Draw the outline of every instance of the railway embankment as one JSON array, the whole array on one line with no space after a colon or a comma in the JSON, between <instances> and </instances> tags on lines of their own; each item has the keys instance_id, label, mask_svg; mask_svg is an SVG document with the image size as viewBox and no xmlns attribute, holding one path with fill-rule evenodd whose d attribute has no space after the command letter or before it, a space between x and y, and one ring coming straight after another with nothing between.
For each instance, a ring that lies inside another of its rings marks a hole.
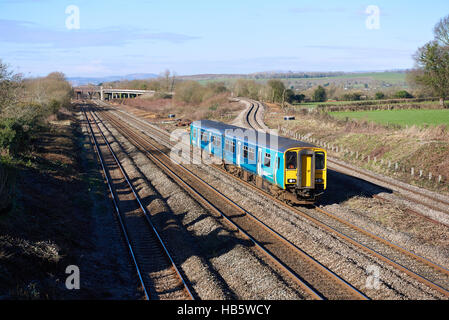
<instances>
[{"instance_id":1,"label":"railway embankment","mask_svg":"<svg viewBox=\"0 0 449 320\"><path fill-rule=\"evenodd\" d=\"M95 155L86 136L82 134L81 122L77 122L76 113L72 110L66 110L58 118L64 120L54 121L33 139L31 151L11 161L9 165L15 176L13 184L13 205L0 213L0 299L88 299L92 298L107 299L136 299L138 293L134 281L134 277L127 265L128 256L120 241L120 235L112 218L109 198L104 197L105 188Z\"/></svg>"},{"instance_id":2,"label":"railway embankment","mask_svg":"<svg viewBox=\"0 0 449 320\"><path fill-rule=\"evenodd\" d=\"M264 120L272 128L282 128L302 138L312 139L316 143L325 143L331 156L355 165L396 179L414 185L445 194L449 194L449 137L446 126L430 126L426 127L410 126L387 126L364 121L338 120L329 116L312 113L307 113L296 115L296 119L292 121L284 121L282 111L271 105Z\"/></svg>"}]
</instances>

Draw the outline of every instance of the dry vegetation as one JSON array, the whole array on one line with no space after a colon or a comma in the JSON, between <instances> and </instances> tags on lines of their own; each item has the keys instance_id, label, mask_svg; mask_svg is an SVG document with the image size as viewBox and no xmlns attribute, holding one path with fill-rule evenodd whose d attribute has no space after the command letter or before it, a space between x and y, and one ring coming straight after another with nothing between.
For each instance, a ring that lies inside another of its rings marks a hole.
<instances>
[{"instance_id":1,"label":"dry vegetation","mask_svg":"<svg viewBox=\"0 0 449 320\"><path fill-rule=\"evenodd\" d=\"M449 181L449 139L448 128L444 125L428 127L422 127L414 126L402 127L395 125L383 125L361 120L352 120L348 119L338 120L325 113L308 112L304 111L295 115L297 120L286 122L282 120L283 113L280 113L278 108L270 108L265 119L271 127L283 126L302 134L311 134L314 138L331 143L364 155L379 161L383 159L385 164L389 161L399 164L408 168L414 167L416 172L423 169L426 175L430 171L434 177L441 175L445 181ZM379 165L369 165L365 162L361 162L345 154L344 159L382 173L393 174ZM421 184L421 181L412 181L409 172L399 172L395 175L408 182ZM441 186L432 183L426 187L441 189Z\"/></svg>"},{"instance_id":2,"label":"dry vegetation","mask_svg":"<svg viewBox=\"0 0 449 320\"><path fill-rule=\"evenodd\" d=\"M33 140L38 133L45 129L48 121L55 120L59 111L70 106L71 85L65 80L64 74L54 72L43 78L25 79L19 74L14 74L8 67L0 62L0 179L1 200L0 210L7 210L14 202L14 184L15 168L23 155L31 150L33 146Z\"/></svg>"},{"instance_id":3,"label":"dry vegetation","mask_svg":"<svg viewBox=\"0 0 449 320\"><path fill-rule=\"evenodd\" d=\"M83 235L90 225L83 214L89 201L85 197L88 187L81 179L80 169L79 148L73 134L70 107L71 86L61 73L52 73L45 77L24 80L21 75L13 74L8 67L0 62L0 264L0 299L16 298L21 299L50 298L60 296L64 282L59 279L67 265L76 260L76 255L79 249L92 247L88 239L76 236L80 231Z\"/></svg>"},{"instance_id":4,"label":"dry vegetation","mask_svg":"<svg viewBox=\"0 0 449 320\"><path fill-rule=\"evenodd\" d=\"M152 114L154 118L165 119L170 114L175 114L177 119L193 120L206 119L217 119L225 122L232 119L237 111L241 110L242 107L237 103L230 101L230 92L220 83L211 84L204 86L194 81L186 81L177 84L175 88L175 93L173 97L157 94L153 97L141 97L134 99L129 99L115 100L116 103L128 105Z\"/></svg>"}]
</instances>

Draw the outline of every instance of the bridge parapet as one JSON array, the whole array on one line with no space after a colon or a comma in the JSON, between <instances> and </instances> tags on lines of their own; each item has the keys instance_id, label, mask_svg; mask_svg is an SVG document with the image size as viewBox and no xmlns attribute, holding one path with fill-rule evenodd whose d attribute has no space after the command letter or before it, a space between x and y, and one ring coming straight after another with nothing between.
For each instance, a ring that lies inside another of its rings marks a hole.
<instances>
[{"instance_id":1,"label":"bridge parapet","mask_svg":"<svg viewBox=\"0 0 449 320\"><path fill-rule=\"evenodd\" d=\"M141 95L146 94L154 95L155 91L151 90L142 90L128 89L104 88L101 86L80 86L73 88L75 94L77 98L81 98L87 96L91 99L95 98L97 94L100 100L110 100L116 98L134 98Z\"/></svg>"}]
</instances>

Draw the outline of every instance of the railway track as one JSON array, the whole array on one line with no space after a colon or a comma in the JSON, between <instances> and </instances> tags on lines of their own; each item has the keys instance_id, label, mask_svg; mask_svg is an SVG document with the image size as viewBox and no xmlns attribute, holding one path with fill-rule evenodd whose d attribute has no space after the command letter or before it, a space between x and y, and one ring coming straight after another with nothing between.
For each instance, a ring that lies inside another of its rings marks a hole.
<instances>
[{"instance_id":1,"label":"railway track","mask_svg":"<svg viewBox=\"0 0 449 320\"><path fill-rule=\"evenodd\" d=\"M321 208L315 206L313 210L301 209L289 206L283 202L262 191L252 184L237 178L225 171L218 165L216 168L240 182L252 188L257 192L262 192L274 202L291 210L318 225L322 228L348 242L370 255L375 257L401 271L407 274L411 277L441 293L445 296L448 296L449 281L448 277L449 271L442 267L393 243L392 243L340 218L333 214ZM167 141L167 133L156 127L152 126L151 127L157 135L159 139L165 139L169 145L171 142ZM250 108L247 113L255 114L254 109Z\"/></svg>"},{"instance_id":2,"label":"railway track","mask_svg":"<svg viewBox=\"0 0 449 320\"><path fill-rule=\"evenodd\" d=\"M258 248L262 253L307 294L307 298L316 299L368 299L364 294L291 242L257 218L254 214L246 210L217 190L184 166L174 164L166 154L169 151L155 140L130 128L130 127L106 112L102 112L101 116L118 131L129 140L156 165L189 193L196 200L210 212L214 213L216 217L221 217L246 238L253 243L254 247Z\"/></svg>"},{"instance_id":3,"label":"railway track","mask_svg":"<svg viewBox=\"0 0 449 320\"><path fill-rule=\"evenodd\" d=\"M137 273L138 277L145 299L194 299L193 295L186 281L183 277L166 245L154 226L145 207L133 186L127 174L99 125L90 110L86 111L84 106L82 110L89 128L90 136L98 156L114 205L117 220L132 261Z\"/></svg>"},{"instance_id":4,"label":"railway track","mask_svg":"<svg viewBox=\"0 0 449 320\"><path fill-rule=\"evenodd\" d=\"M449 297L449 271L427 259L415 254L346 221L329 212L317 207L310 209L292 207L274 198L269 194L261 190L252 184L241 180L216 166L219 169L225 174L253 189L258 192L264 193L271 201L289 209L334 235L360 249L370 255L397 269L423 284L433 289L446 297ZM168 139L166 132L139 119L133 119L139 121L147 127L152 129L152 133L154 133L159 141L165 140L167 144L173 144ZM254 114L253 109L248 110Z\"/></svg>"},{"instance_id":5,"label":"railway track","mask_svg":"<svg viewBox=\"0 0 449 320\"><path fill-rule=\"evenodd\" d=\"M245 118L247 123L250 127L252 129L260 131L267 131L270 129L264 125L261 116L262 118L262 113L263 111L260 102L252 100L248 100L251 106L247 113Z\"/></svg>"},{"instance_id":6,"label":"railway track","mask_svg":"<svg viewBox=\"0 0 449 320\"><path fill-rule=\"evenodd\" d=\"M405 249L387 240L361 228L321 208L314 206L314 211L311 215L310 211L306 212L297 208L291 208L304 217L310 217L322 227L331 232L336 230L339 235L364 251L375 256L385 262L389 264L446 296L449 297L449 270L436 264L429 260ZM261 130L260 121L248 121L256 115L251 108L247 113L248 126L256 130ZM432 197L421 192L420 195L436 201L446 204L444 200ZM356 171L357 173L366 174L360 170L346 166L347 169ZM284 205L283 203L267 194L272 200ZM377 180L381 180L373 175L368 176ZM401 187L399 183L391 183ZM321 213L319 216L315 212ZM342 232L337 231L342 229Z\"/></svg>"}]
</instances>

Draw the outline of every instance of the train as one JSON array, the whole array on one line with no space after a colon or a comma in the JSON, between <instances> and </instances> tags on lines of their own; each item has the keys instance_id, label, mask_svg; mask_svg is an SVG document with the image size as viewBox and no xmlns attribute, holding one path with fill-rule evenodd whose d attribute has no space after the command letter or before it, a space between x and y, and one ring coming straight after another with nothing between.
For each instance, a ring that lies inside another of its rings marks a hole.
<instances>
[{"instance_id":1,"label":"train","mask_svg":"<svg viewBox=\"0 0 449 320\"><path fill-rule=\"evenodd\" d=\"M248 182L255 184L258 188L263 189L282 201L293 204L313 204L325 192L327 184L327 155L326 150L311 144L267 133L210 120L199 120L190 123L190 145L192 150L199 150L201 154L218 159L225 170Z\"/></svg>"}]
</instances>

